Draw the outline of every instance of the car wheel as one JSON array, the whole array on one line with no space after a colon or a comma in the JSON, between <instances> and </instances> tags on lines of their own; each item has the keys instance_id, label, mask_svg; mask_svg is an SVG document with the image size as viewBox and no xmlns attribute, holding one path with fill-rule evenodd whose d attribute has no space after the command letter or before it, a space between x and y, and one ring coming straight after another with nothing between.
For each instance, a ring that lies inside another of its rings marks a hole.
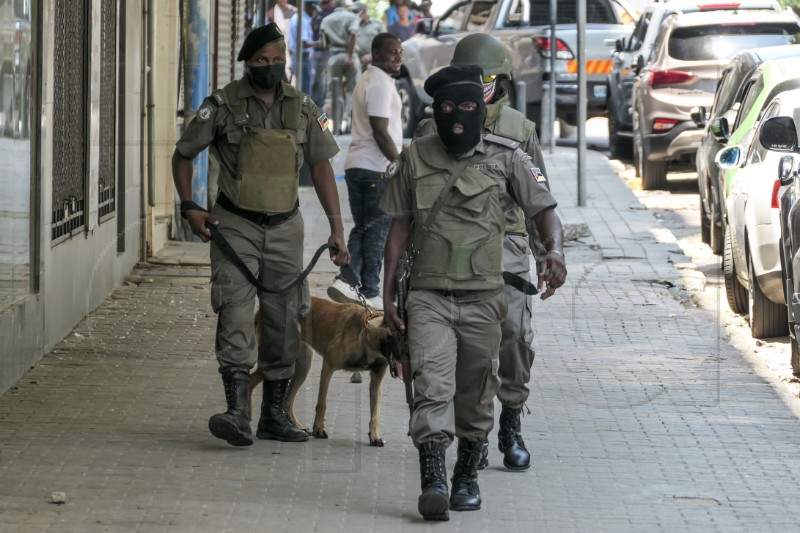
<instances>
[{"instance_id":1,"label":"car wheel","mask_svg":"<svg viewBox=\"0 0 800 533\"><path fill-rule=\"evenodd\" d=\"M708 187L709 195L708 200L710 208L709 245L712 252L716 255L721 255L723 250L723 229L724 225L721 214L718 208L720 204L718 197L713 188Z\"/></svg>"},{"instance_id":2,"label":"car wheel","mask_svg":"<svg viewBox=\"0 0 800 533\"><path fill-rule=\"evenodd\" d=\"M667 180L667 165L666 161L648 161L645 154L641 153L639 160L640 168L639 168L642 181L642 190L662 190L666 188Z\"/></svg>"},{"instance_id":3,"label":"car wheel","mask_svg":"<svg viewBox=\"0 0 800 533\"><path fill-rule=\"evenodd\" d=\"M404 138L411 138L418 124L419 120L416 114L416 108L413 88L409 77L403 77L396 80L396 88L400 96L401 104L401 120L403 128L403 134Z\"/></svg>"},{"instance_id":4,"label":"car wheel","mask_svg":"<svg viewBox=\"0 0 800 533\"><path fill-rule=\"evenodd\" d=\"M633 150L633 159L632 163L634 168L634 173L636 177L641 177L639 169L639 162L641 158L640 154L641 150L641 142L637 135L634 133Z\"/></svg>"},{"instance_id":5,"label":"car wheel","mask_svg":"<svg viewBox=\"0 0 800 533\"><path fill-rule=\"evenodd\" d=\"M797 337L798 333L798 326L794 324L793 329L794 329L793 333L790 337L791 355L791 364L792 372L795 377L800 377L800 350L798 347Z\"/></svg>"},{"instance_id":6,"label":"car wheel","mask_svg":"<svg viewBox=\"0 0 800 533\"><path fill-rule=\"evenodd\" d=\"M607 105L608 113L608 129L609 147L612 158L617 159L627 159L632 156L633 148L631 138L618 136L619 126L615 118L615 113L609 101Z\"/></svg>"},{"instance_id":7,"label":"car wheel","mask_svg":"<svg viewBox=\"0 0 800 533\"><path fill-rule=\"evenodd\" d=\"M724 244L723 265L723 274L727 299L730 309L737 314L742 314L746 312L748 308L748 295L746 290L739 281L737 276L733 257L732 238L730 231L726 231Z\"/></svg>"},{"instance_id":8,"label":"car wheel","mask_svg":"<svg viewBox=\"0 0 800 533\"><path fill-rule=\"evenodd\" d=\"M752 258L748 257L749 299L749 320L752 336L757 339L777 337L786 335L788 331L788 312L785 304L777 304L768 299L761 289L755 276Z\"/></svg>"},{"instance_id":9,"label":"car wheel","mask_svg":"<svg viewBox=\"0 0 800 533\"><path fill-rule=\"evenodd\" d=\"M709 244L710 242L711 223L708 217L708 213L705 207L704 203L701 198L700 203L700 219L701 237L701 241L705 244Z\"/></svg>"}]
</instances>

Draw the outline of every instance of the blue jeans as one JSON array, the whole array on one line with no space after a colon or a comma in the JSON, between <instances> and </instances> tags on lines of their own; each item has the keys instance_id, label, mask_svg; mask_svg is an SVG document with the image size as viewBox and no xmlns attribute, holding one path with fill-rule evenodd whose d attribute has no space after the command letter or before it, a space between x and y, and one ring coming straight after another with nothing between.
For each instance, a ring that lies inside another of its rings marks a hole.
<instances>
[{"instance_id":1,"label":"blue jeans","mask_svg":"<svg viewBox=\"0 0 800 533\"><path fill-rule=\"evenodd\" d=\"M307 95L311 96L314 80L314 60L311 52L304 52L302 59L303 62L302 67L302 82L301 91Z\"/></svg>"},{"instance_id":2,"label":"blue jeans","mask_svg":"<svg viewBox=\"0 0 800 533\"><path fill-rule=\"evenodd\" d=\"M363 296L371 299L379 294L380 273L383 262L384 247L390 224L392 218L379 209L378 204L388 185L388 179L381 176L381 173L364 169L352 168L345 171L345 179L348 190L349 204L354 222L354 226L349 235L347 244L351 259L350 267L359 279Z\"/></svg>"}]
</instances>

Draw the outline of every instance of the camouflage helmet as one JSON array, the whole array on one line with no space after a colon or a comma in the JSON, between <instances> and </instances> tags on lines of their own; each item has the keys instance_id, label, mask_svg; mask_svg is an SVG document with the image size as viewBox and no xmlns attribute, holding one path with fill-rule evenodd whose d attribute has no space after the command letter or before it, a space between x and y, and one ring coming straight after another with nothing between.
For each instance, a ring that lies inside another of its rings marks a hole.
<instances>
[{"instance_id":1,"label":"camouflage helmet","mask_svg":"<svg viewBox=\"0 0 800 533\"><path fill-rule=\"evenodd\" d=\"M485 76L496 75L503 75L511 79L511 67L502 44L496 37L483 33L472 33L459 41L455 48L451 65L455 66L472 65L477 65L481 67Z\"/></svg>"}]
</instances>

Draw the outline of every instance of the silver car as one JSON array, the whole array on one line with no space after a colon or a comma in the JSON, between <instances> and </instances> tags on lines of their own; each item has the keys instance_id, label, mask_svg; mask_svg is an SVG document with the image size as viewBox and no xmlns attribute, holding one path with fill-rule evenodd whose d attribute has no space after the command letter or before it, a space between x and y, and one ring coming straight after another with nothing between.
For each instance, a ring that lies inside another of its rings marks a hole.
<instances>
[{"instance_id":1,"label":"silver car","mask_svg":"<svg viewBox=\"0 0 800 533\"><path fill-rule=\"evenodd\" d=\"M709 109L723 68L736 53L746 49L791 44L795 44L795 36L800 30L800 20L790 9L780 11L760 10L754 11L724 11L681 13L672 15L665 20L648 62L643 66L639 61L635 68L638 72L632 96L634 131L634 162L645 190L665 188L668 165L682 165L689 169L694 169L696 154L702 138L702 130L691 118L691 108L702 106Z\"/></svg>"}]
</instances>

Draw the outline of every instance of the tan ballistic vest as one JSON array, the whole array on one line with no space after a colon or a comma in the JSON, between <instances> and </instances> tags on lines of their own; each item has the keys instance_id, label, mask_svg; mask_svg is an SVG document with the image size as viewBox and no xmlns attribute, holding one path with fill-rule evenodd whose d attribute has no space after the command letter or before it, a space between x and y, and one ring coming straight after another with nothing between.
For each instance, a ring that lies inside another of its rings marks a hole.
<instances>
[{"instance_id":1,"label":"tan ballistic vest","mask_svg":"<svg viewBox=\"0 0 800 533\"><path fill-rule=\"evenodd\" d=\"M213 93L218 102L220 97L233 115L235 123L242 131L235 178L220 174L220 180L227 180L224 189L231 194L230 200L238 207L253 211L271 213L284 213L292 210L297 202L299 182L299 139L305 139L304 133L299 128L304 98L283 96L281 122L285 129L268 129L251 126L247 111L247 100L237 97L238 79Z\"/></svg>"}]
</instances>

